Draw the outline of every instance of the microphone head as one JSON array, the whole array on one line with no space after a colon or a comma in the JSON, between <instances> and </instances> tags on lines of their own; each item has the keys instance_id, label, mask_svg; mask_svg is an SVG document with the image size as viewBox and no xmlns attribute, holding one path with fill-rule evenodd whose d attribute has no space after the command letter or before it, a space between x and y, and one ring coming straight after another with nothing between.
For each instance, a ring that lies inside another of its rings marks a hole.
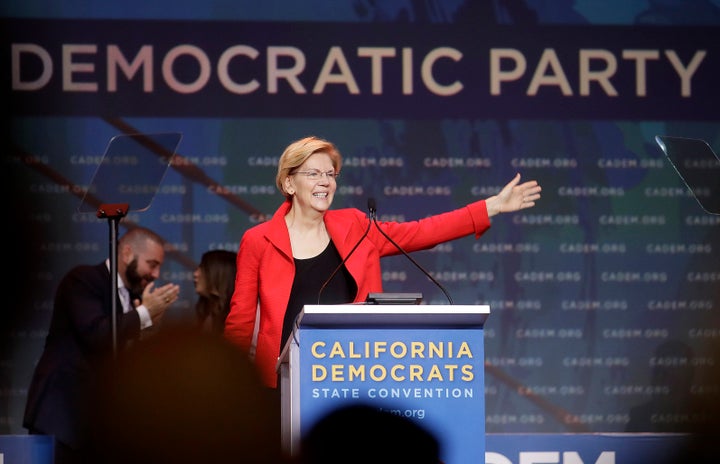
<instances>
[{"instance_id":1,"label":"microphone head","mask_svg":"<svg viewBox=\"0 0 720 464\"><path fill-rule=\"evenodd\" d=\"M376 211L376 202L374 198L370 197L368 200L368 209L371 214L374 214Z\"/></svg>"}]
</instances>

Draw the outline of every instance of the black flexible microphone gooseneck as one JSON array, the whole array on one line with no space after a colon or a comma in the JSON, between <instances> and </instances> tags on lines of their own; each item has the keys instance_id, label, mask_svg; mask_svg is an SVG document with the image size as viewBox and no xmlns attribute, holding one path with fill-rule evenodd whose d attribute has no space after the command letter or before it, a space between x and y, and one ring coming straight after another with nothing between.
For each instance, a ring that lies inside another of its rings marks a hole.
<instances>
[{"instance_id":1,"label":"black flexible microphone gooseneck","mask_svg":"<svg viewBox=\"0 0 720 464\"><path fill-rule=\"evenodd\" d=\"M376 216L376 203L374 198L368 198L368 208L370 212L370 219L375 225L378 231L400 251L421 271L443 292L451 305L454 304L452 299L447 290L426 270L418 263L401 247L378 226Z\"/></svg>"},{"instance_id":2,"label":"black flexible microphone gooseneck","mask_svg":"<svg viewBox=\"0 0 720 464\"><path fill-rule=\"evenodd\" d=\"M370 215L370 220L373 221L376 219L376 202L374 198L370 197L368 200L368 208Z\"/></svg>"},{"instance_id":3,"label":"black flexible microphone gooseneck","mask_svg":"<svg viewBox=\"0 0 720 464\"><path fill-rule=\"evenodd\" d=\"M327 279L323 284L318 292L318 296L317 303L319 306L320 302L321 294L333 278L337 273L344 265L349 258L368 234L372 223L372 219L370 216L367 228L362 236L345 257L342 261L333 271ZM372 210L370 212L372 217Z\"/></svg>"}]
</instances>

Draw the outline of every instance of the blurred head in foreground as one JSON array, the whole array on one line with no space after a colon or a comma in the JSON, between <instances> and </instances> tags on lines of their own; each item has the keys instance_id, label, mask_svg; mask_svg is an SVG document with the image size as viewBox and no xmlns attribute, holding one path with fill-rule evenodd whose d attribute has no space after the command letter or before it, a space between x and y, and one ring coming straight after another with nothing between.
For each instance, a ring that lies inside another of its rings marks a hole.
<instances>
[{"instance_id":1,"label":"blurred head in foreground","mask_svg":"<svg viewBox=\"0 0 720 464\"><path fill-rule=\"evenodd\" d=\"M393 464L402 463L425 464L440 464L440 444L434 435L410 419L380 409L376 406L361 404L351 404L333 410L318 420L301 439L299 463L304 464L368 464Z\"/></svg>"},{"instance_id":2,"label":"blurred head in foreground","mask_svg":"<svg viewBox=\"0 0 720 464\"><path fill-rule=\"evenodd\" d=\"M93 458L95 462L114 463L225 463L234 462L275 464L284 462L280 444L280 414L276 399L271 390L261 385L256 370L246 355L220 337L186 328L177 328L161 332L119 355L100 376L94 400Z\"/></svg>"}]
</instances>

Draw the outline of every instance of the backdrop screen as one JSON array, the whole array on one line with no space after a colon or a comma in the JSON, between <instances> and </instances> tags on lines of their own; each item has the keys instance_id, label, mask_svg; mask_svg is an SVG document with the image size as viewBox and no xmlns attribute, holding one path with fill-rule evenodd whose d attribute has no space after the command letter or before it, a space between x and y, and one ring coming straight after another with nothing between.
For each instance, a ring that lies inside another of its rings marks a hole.
<instances>
[{"instance_id":1,"label":"backdrop screen","mask_svg":"<svg viewBox=\"0 0 720 464\"><path fill-rule=\"evenodd\" d=\"M412 256L446 288L456 304L491 306L484 332L486 431L528 433L654 431L686 431L698 418L683 406L688 398L716 400L720 389L715 375L720 335L720 216L705 211L698 200L712 192L690 190L655 141L656 134L699 139L719 151L720 8L717 2L663 2L652 9L646 1L568 2L517 1L377 2L354 1L198 2L153 2L163 7L147 8L138 0L81 10L79 5L29 0L1 6L4 109L6 113L3 189L10 241L6 241L10 304L3 305L0 368L0 433L24 433L22 415L33 368L42 350L58 281L74 264L102 262L108 255L108 221L77 210L112 138L119 135L178 133L182 136L171 165L158 184L144 180L147 167L117 160L123 169L138 170L122 188L130 195L152 193L148 210L130 212L120 223L120 232L137 223L157 230L170 244L160 281L181 284L181 297L166 317L191 318L196 297L192 275L203 252L212 249L237 250L243 232L271 215L283 199L274 184L278 158L289 142L313 134L334 142L345 158L333 208L354 207L366 212L368 198L376 199L378 220L414 220L493 195L517 173L541 183L544 195L534 209L493 217L491 229L477 241L469 236ZM422 292L424 304L448 304L445 295L403 255L383 260L383 285L386 292ZM694 163L685 167L711 174L718 167Z\"/></svg>"}]
</instances>

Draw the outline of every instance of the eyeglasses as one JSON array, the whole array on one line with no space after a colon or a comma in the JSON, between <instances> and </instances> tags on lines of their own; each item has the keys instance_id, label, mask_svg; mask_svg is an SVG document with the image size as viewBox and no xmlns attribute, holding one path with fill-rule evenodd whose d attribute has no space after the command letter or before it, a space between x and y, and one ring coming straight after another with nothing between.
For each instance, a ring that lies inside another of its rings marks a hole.
<instances>
[{"instance_id":1,"label":"eyeglasses","mask_svg":"<svg viewBox=\"0 0 720 464\"><path fill-rule=\"evenodd\" d=\"M312 181L317 181L321 179L323 175L330 180L335 180L339 175L339 173L332 170L323 172L316 169L301 171L297 171L292 174L302 174L308 179Z\"/></svg>"}]
</instances>

